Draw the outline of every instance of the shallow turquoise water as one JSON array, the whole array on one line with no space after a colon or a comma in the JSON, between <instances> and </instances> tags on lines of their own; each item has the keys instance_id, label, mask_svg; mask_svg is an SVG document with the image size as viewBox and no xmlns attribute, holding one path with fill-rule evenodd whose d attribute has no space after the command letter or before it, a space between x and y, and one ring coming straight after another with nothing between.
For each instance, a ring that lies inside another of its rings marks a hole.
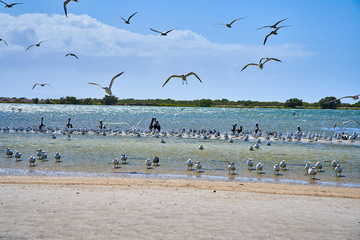
<instances>
[{"instance_id":1,"label":"shallow turquoise water","mask_svg":"<svg viewBox=\"0 0 360 240\"><path fill-rule=\"evenodd\" d=\"M343 186L360 186L360 147L359 140L349 144L339 143L319 143L278 141L272 140L271 146L266 146L264 141L260 144L260 148L250 152L247 147L255 141L246 142L236 138L233 143L223 140L165 136L166 144L160 143L160 139L152 136L109 135L105 136L92 134L84 135L74 134L69 142L67 135L57 134L57 139L51 139L51 133L17 132L12 131L8 133L0 132L0 149L3 153L0 157L0 174L41 175L138 176L172 178L217 179L237 181L259 181L325 184L339 184ZM123 129L136 126L142 129L148 128L151 118L156 115L163 129L178 128L194 128L215 129L229 132L233 124L237 123L245 129L254 130L256 121L262 130L282 132L295 131L298 124L304 132L325 132L328 136L338 132L344 132L350 134L354 131L360 133L359 125L352 123L333 128L335 121L354 119L359 120L360 112L355 110L342 110L268 109L202 108L150 107L126 106L96 106L62 105L6 104L0 104L0 127L38 126L43 115L45 125L62 128L66 125L68 117L71 117L74 127L97 127L101 118L107 127ZM314 164L318 161L322 162L324 171L317 174L316 180L310 180L303 168L308 161ZM28 156L37 154L35 150L40 148L47 152L49 162L36 161L36 167L29 167ZM203 172L187 171L185 163L188 158L203 162ZM256 164L260 160L264 166L263 174L247 170L246 161L250 156ZM119 157L123 153L127 154L129 163L117 169L113 168L111 162L114 157ZM284 159L288 163L287 171L282 171L280 176L273 175L272 166ZM146 158L151 158L155 155L159 156L161 166L146 170L144 163ZM21 152L23 161L16 162L14 158L7 158L4 151L8 147ZM338 161L343 167L342 177L336 177L330 164L332 160ZM228 162L233 162L237 165L236 175L229 175L226 170ZM53 156L56 151L62 153L62 162L56 164ZM197 149L200 144L204 145L204 150Z\"/></svg>"}]
</instances>

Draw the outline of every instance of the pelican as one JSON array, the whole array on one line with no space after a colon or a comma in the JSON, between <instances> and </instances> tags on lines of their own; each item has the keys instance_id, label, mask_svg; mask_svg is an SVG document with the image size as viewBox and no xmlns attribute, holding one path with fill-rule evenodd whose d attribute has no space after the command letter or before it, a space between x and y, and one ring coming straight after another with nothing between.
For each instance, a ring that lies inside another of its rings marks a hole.
<instances>
[{"instance_id":1,"label":"pelican","mask_svg":"<svg viewBox=\"0 0 360 240\"><path fill-rule=\"evenodd\" d=\"M68 56L72 56L78 59L79 59L76 54L72 53L68 53L64 56L66 57Z\"/></svg>"},{"instance_id":2,"label":"pelican","mask_svg":"<svg viewBox=\"0 0 360 240\"><path fill-rule=\"evenodd\" d=\"M188 159L186 163L186 164L188 168L188 170L192 170L193 165L193 161L190 159Z\"/></svg>"},{"instance_id":3,"label":"pelican","mask_svg":"<svg viewBox=\"0 0 360 240\"><path fill-rule=\"evenodd\" d=\"M0 39L0 41L3 41L6 45L7 46L8 46L7 42L3 39Z\"/></svg>"},{"instance_id":4,"label":"pelican","mask_svg":"<svg viewBox=\"0 0 360 240\"><path fill-rule=\"evenodd\" d=\"M37 155L38 159L40 159L42 154L42 150L40 149L35 151L37 151L36 157Z\"/></svg>"},{"instance_id":5,"label":"pelican","mask_svg":"<svg viewBox=\"0 0 360 240\"><path fill-rule=\"evenodd\" d=\"M262 162L258 162L256 166L256 169L260 175L261 172L262 174L263 166L261 163Z\"/></svg>"},{"instance_id":6,"label":"pelican","mask_svg":"<svg viewBox=\"0 0 360 240\"><path fill-rule=\"evenodd\" d=\"M279 173L280 168L279 164L275 164L273 168L274 174L278 175Z\"/></svg>"},{"instance_id":7,"label":"pelican","mask_svg":"<svg viewBox=\"0 0 360 240\"><path fill-rule=\"evenodd\" d=\"M113 167L115 168L119 168L119 159L118 158L114 158L112 161Z\"/></svg>"},{"instance_id":8,"label":"pelican","mask_svg":"<svg viewBox=\"0 0 360 240\"><path fill-rule=\"evenodd\" d=\"M262 70L265 63L272 60L279 62L281 62L281 60L275 58L262 58L259 60L259 64L254 63L250 63L248 64L244 67L243 68L241 71L242 71L246 68L251 65L257 66L261 69L259 70ZM267 59L263 62L261 62L265 59Z\"/></svg>"},{"instance_id":9,"label":"pelican","mask_svg":"<svg viewBox=\"0 0 360 240\"><path fill-rule=\"evenodd\" d=\"M110 87L104 87L96 83L90 83L88 84L96 85L104 89L106 93L110 95L111 97L112 95L112 93L111 88L114 81L114 80L124 73L124 71L116 75L112 78L110 83L109 86Z\"/></svg>"},{"instance_id":10,"label":"pelican","mask_svg":"<svg viewBox=\"0 0 360 240\"><path fill-rule=\"evenodd\" d=\"M243 18L239 18L234 20L230 23L227 24L223 23L218 23L215 25L224 25L228 27L228 28L232 28L232 26L231 25L235 22L242 19L247 18L245 17L241 17Z\"/></svg>"},{"instance_id":11,"label":"pelican","mask_svg":"<svg viewBox=\"0 0 360 240\"><path fill-rule=\"evenodd\" d=\"M125 153L123 154L122 154L120 158L122 162L122 164L126 164L127 162L127 157Z\"/></svg>"},{"instance_id":12,"label":"pelican","mask_svg":"<svg viewBox=\"0 0 360 240\"><path fill-rule=\"evenodd\" d=\"M30 166L35 166L35 164L36 158L32 156L31 155L28 159L28 160L30 164Z\"/></svg>"},{"instance_id":13,"label":"pelican","mask_svg":"<svg viewBox=\"0 0 360 240\"><path fill-rule=\"evenodd\" d=\"M174 29L166 31L167 32L162 32L155 30L151 28L149 29L153 31L161 34L161 36L167 36L167 34L174 30Z\"/></svg>"},{"instance_id":14,"label":"pelican","mask_svg":"<svg viewBox=\"0 0 360 240\"><path fill-rule=\"evenodd\" d=\"M286 170L286 165L287 165L285 160L282 160L279 165L281 166L279 167L283 170Z\"/></svg>"},{"instance_id":15,"label":"pelican","mask_svg":"<svg viewBox=\"0 0 360 240\"><path fill-rule=\"evenodd\" d=\"M37 83L33 85L32 89L33 89L38 85L42 87L48 86L54 89L50 84L44 83Z\"/></svg>"},{"instance_id":16,"label":"pelican","mask_svg":"<svg viewBox=\"0 0 360 240\"><path fill-rule=\"evenodd\" d=\"M20 159L22 154L20 152L16 151L15 156L16 161L22 161Z\"/></svg>"},{"instance_id":17,"label":"pelican","mask_svg":"<svg viewBox=\"0 0 360 240\"><path fill-rule=\"evenodd\" d=\"M60 162L61 156L62 155L58 152L56 152L54 156L55 160L55 162Z\"/></svg>"},{"instance_id":18,"label":"pelican","mask_svg":"<svg viewBox=\"0 0 360 240\"><path fill-rule=\"evenodd\" d=\"M286 19L283 19L277 22L273 25L260 27L261 28L255 29L257 30L265 28L272 28L276 29L278 24L281 23L281 22L286 20L287 19L289 18L284 18Z\"/></svg>"},{"instance_id":19,"label":"pelican","mask_svg":"<svg viewBox=\"0 0 360 240\"><path fill-rule=\"evenodd\" d=\"M125 19L121 17L124 21L126 24L130 24L130 19L136 14L138 13L136 11L135 13L131 15L128 19L128 20Z\"/></svg>"},{"instance_id":20,"label":"pelican","mask_svg":"<svg viewBox=\"0 0 360 240\"><path fill-rule=\"evenodd\" d=\"M159 166L159 158L160 157L154 156L153 161L152 161L154 166Z\"/></svg>"},{"instance_id":21,"label":"pelican","mask_svg":"<svg viewBox=\"0 0 360 240\"><path fill-rule=\"evenodd\" d=\"M253 159L249 158L247 161L248 170L252 170L253 164Z\"/></svg>"},{"instance_id":22,"label":"pelican","mask_svg":"<svg viewBox=\"0 0 360 240\"><path fill-rule=\"evenodd\" d=\"M315 164L315 168L317 171L321 171L322 167L322 165L320 161L319 161Z\"/></svg>"},{"instance_id":23,"label":"pelican","mask_svg":"<svg viewBox=\"0 0 360 240\"><path fill-rule=\"evenodd\" d=\"M231 172L232 171L233 176L234 174L235 169L236 171L235 163L231 162L232 163L228 163L228 170L230 175Z\"/></svg>"},{"instance_id":24,"label":"pelican","mask_svg":"<svg viewBox=\"0 0 360 240\"><path fill-rule=\"evenodd\" d=\"M147 166L147 169L150 169L152 162L150 159L148 159L145 161L145 165Z\"/></svg>"},{"instance_id":25,"label":"pelican","mask_svg":"<svg viewBox=\"0 0 360 240\"><path fill-rule=\"evenodd\" d=\"M8 4L2 1L0 1L1 3L5 4L5 8L10 8L14 6L20 4L24 4L22 3L16 3Z\"/></svg>"},{"instance_id":26,"label":"pelican","mask_svg":"<svg viewBox=\"0 0 360 240\"><path fill-rule=\"evenodd\" d=\"M196 161L198 162L195 162L195 167L197 172L200 172L202 167L202 165L200 161Z\"/></svg>"},{"instance_id":27,"label":"pelican","mask_svg":"<svg viewBox=\"0 0 360 240\"><path fill-rule=\"evenodd\" d=\"M282 26L278 27L274 30L272 31L265 37L263 45L265 45L266 42L268 37L272 35L277 35L278 34L277 31L281 28L286 27L288 26Z\"/></svg>"},{"instance_id":28,"label":"pelican","mask_svg":"<svg viewBox=\"0 0 360 240\"><path fill-rule=\"evenodd\" d=\"M339 121L335 123L334 128L336 127L338 123L343 123L345 125L350 122L354 122L358 124L360 124L360 122L359 122L355 120L350 120L343 122L344 121Z\"/></svg>"},{"instance_id":29,"label":"pelican","mask_svg":"<svg viewBox=\"0 0 360 240\"><path fill-rule=\"evenodd\" d=\"M13 154L13 152L9 147L8 149L7 147L6 152L7 157L11 158Z\"/></svg>"},{"instance_id":30,"label":"pelican","mask_svg":"<svg viewBox=\"0 0 360 240\"><path fill-rule=\"evenodd\" d=\"M310 167L308 170L308 175L311 176L309 177L314 179L316 174L317 174L317 172L315 168L316 167Z\"/></svg>"},{"instance_id":31,"label":"pelican","mask_svg":"<svg viewBox=\"0 0 360 240\"><path fill-rule=\"evenodd\" d=\"M341 164L337 164L337 165L334 170L335 170L336 176L341 176L342 169L340 165Z\"/></svg>"},{"instance_id":32,"label":"pelican","mask_svg":"<svg viewBox=\"0 0 360 240\"><path fill-rule=\"evenodd\" d=\"M193 72L191 72L185 75L173 75L168 78L165 82L162 87L164 87L169 80L174 77L181 78L182 80L182 84L184 84L184 81L187 85L187 77L191 75L193 75L202 83L201 79Z\"/></svg>"},{"instance_id":33,"label":"pelican","mask_svg":"<svg viewBox=\"0 0 360 240\"><path fill-rule=\"evenodd\" d=\"M78 3L80 1L76 0L68 0L64 1L64 11L67 18L67 8L66 7L69 2L73 1Z\"/></svg>"},{"instance_id":34,"label":"pelican","mask_svg":"<svg viewBox=\"0 0 360 240\"><path fill-rule=\"evenodd\" d=\"M360 95L359 93L358 95L350 96L346 96L333 100L332 100L328 102L326 102L326 104L329 103L339 100L340 100L344 98L352 98L354 100L358 100Z\"/></svg>"},{"instance_id":35,"label":"pelican","mask_svg":"<svg viewBox=\"0 0 360 240\"><path fill-rule=\"evenodd\" d=\"M45 40L43 41L38 42L40 43L29 45L31 46L28 46L26 50L24 51L26 51L32 47L34 46L39 47L40 47L40 44L45 41L47 41Z\"/></svg>"},{"instance_id":36,"label":"pelican","mask_svg":"<svg viewBox=\"0 0 360 240\"><path fill-rule=\"evenodd\" d=\"M202 150L204 149L203 145L199 145L199 149Z\"/></svg>"}]
</instances>

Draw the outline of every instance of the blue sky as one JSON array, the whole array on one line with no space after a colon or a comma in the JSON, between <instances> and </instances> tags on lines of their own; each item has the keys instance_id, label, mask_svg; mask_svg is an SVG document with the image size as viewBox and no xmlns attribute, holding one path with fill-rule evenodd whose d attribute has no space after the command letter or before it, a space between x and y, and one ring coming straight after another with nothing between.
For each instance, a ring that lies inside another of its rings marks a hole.
<instances>
[{"instance_id":1,"label":"blue sky","mask_svg":"<svg viewBox=\"0 0 360 240\"><path fill-rule=\"evenodd\" d=\"M156 98L186 100L206 98L215 99L273 101L283 101L295 97L307 102L315 102L326 96L341 97L360 93L360 68L358 63L360 31L360 1L350 0L337 1L325 0L244 1L240 0L222 1L201 0L165 1L150 1L142 0L120 1L113 0L69 2L67 19L64 14L63 0L20 0L23 4L8 8L0 7L0 38L5 40L9 46L0 41L0 97L55 98L74 96L78 98L104 98L105 91L87 82L96 82L106 87L114 75L126 71L113 84L112 93L119 98L152 99ZM289 18L281 24L290 26L279 30L277 36L270 36L264 47L263 42L270 29L255 30L261 26L270 25L284 18ZM164 87L160 87L171 74L185 74L191 71L197 73L204 83L190 76L187 85L182 85L180 79L173 79ZM241 71L246 64L252 62L257 63L261 57L272 57L280 59L281 63L271 62L265 63L263 71L253 65ZM164 31L174 29L167 37L160 37L148 28ZM227 23L239 17L247 17L234 23L231 29L215 23ZM46 40L39 48L34 47L25 52L26 47L42 40ZM48 83L55 88L41 87L31 88L36 83ZM138 11L127 26L120 17L126 18ZM70 52L75 53L80 59L64 56ZM341 102L355 103L350 99Z\"/></svg>"}]
</instances>

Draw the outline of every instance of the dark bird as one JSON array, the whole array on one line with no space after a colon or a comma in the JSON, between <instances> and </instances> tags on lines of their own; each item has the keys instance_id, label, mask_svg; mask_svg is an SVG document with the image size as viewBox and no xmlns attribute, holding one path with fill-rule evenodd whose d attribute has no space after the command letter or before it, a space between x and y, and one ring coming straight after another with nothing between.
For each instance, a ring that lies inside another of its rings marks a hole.
<instances>
[{"instance_id":1,"label":"dark bird","mask_svg":"<svg viewBox=\"0 0 360 240\"><path fill-rule=\"evenodd\" d=\"M289 18L284 18L286 19L283 19L279 21L273 25L269 26L264 26L257 29L255 30L257 30L265 28L272 28L276 29L278 24L287 19Z\"/></svg>"},{"instance_id":2,"label":"dark bird","mask_svg":"<svg viewBox=\"0 0 360 240\"><path fill-rule=\"evenodd\" d=\"M350 120L343 122L344 121L339 121L335 123L334 128L336 127L338 123L343 123L345 125L350 122L354 122L358 124L360 124L360 122L359 122L355 120Z\"/></svg>"},{"instance_id":3,"label":"dark bird","mask_svg":"<svg viewBox=\"0 0 360 240\"><path fill-rule=\"evenodd\" d=\"M79 59L76 55L72 53L69 53L65 55L65 57L69 56L69 55L74 57L78 59Z\"/></svg>"},{"instance_id":4,"label":"dark bird","mask_svg":"<svg viewBox=\"0 0 360 240\"><path fill-rule=\"evenodd\" d=\"M326 102L326 104L339 100L343 99L344 98L352 98L354 100L358 100L360 95L359 93L358 95L352 96L347 96L332 100L328 102Z\"/></svg>"},{"instance_id":5,"label":"dark bird","mask_svg":"<svg viewBox=\"0 0 360 240\"><path fill-rule=\"evenodd\" d=\"M43 119L45 118L41 117L41 122L39 126L40 131L43 127L45 127L44 123L43 125Z\"/></svg>"},{"instance_id":6,"label":"dark bird","mask_svg":"<svg viewBox=\"0 0 360 240\"><path fill-rule=\"evenodd\" d=\"M265 38L263 45L265 45L266 42L268 37L272 35L277 35L278 34L277 31L281 28L286 27L288 26L279 26L281 27L277 27L274 31L271 31Z\"/></svg>"},{"instance_id":7,"label":"dark bird","mask_svg":"<svg viewBox=\"0 0 360 240\"><path fill-rule=\"evenodd\" d=\"M263 69L263 65L267 62L271 60L278 61L276 62L280 62L282 61L275 58L262 58L261 58L259 62L259 64L254 63L250 63L245 66L241 71L242 71L249 66L252 65L258 66L261 70ZM261 62L265 59L267 59L263 62Z\"/></svg>"},{"instance_id":8,"label":"dark bird","mask_svg":"<svg viewBox=\"0 0 360 240\"><path fill-rule=\"evenodd\" d=\"M20 4L24 4L22 3L16 3L8 4L0 0L1 3L5 4L5 8L10 8L14 6Z\"/></svg>"},{"instance_id":9,"label":"dark bird","mask_svg":"<svg viewBox=\"0 0 360 240\"><path fill-rule=\"evenodd\" d=\"M135 13L131 15L128 19L128 20L125 19L121 17L124 21L126 24L130 24L130 19L136 14L138 13L136 11Z\"/></svg>"},{"instance_id":10,"label":"dark bird","mask_svg":"<svg viewBox=\"0 0 360 240\"><path fill-rule=\"evenodd\" d=\"M191 72L185 75L173 75L168 78L165 82L162 87L164 87L169 80L174 77L181 78L182 80L182 84L184 84L184 81L187 85L187 80L186 78L191 75L193 75L197 78L198 78L201 83L202 83L201 79L193 72Z\"/></svg>"},{"instance_id":11,"label":"dark bird","mask_svg":"<svg viewBox=\"0 0 360 240\"><path fill-rule=\"evenodd\" d=\"M167 34L174 30L174 29L166 31L167 32L162 32L155 30L151 28L149 29L153 31L161 34L161 36L167 36Z\"/></svg>"},{"instance_id":12,"label":"dark bird","mask_svg":"<svg viewBox=\"0 0 360 240\"><path fill-rule=\"evenodd\" d=\"M78 3L78 0L66 0L64 3L64 11L67 18L67 8L66 7L69 2L73 1Z\"/></svg>"},{"instance_id":13,"label":"dark bird","mask_svg":"<svg viewBox=\"0 0 360 240\"><path fill-rule=\"evenodd\" d=\"M38 43L37 44L33 44L29 46L25 51L26 51L31 48L31 47L36 46L36 47L40 47L40 44L45 41L41 41ZM46 41L46 40L45 40Z\"/></svg>"},{"instance_id":14,"label":"dark bird","mask_svg":"<svg viewBox=\"0 0 360 240\"><path fill-rule=\"evenodd\" d=\"M45 87L47 85L54 89L52 86L46 83L38 83L34 84L35 85L31 88L33 89L38 85L42 86L40 87Z\"/></svg>"},{"instance_id":15,"label":"dark bird","mask_svg":"<svg viewBox=\"0 0 360 240\"><path fill-rule=\"evenodd\" d=\"M111 97L112 95L112 93L111 88L113 83L115 79L124 73L125 72L122 72L116 75L112 78L110 83L109 86L110 87L104 87L96 83L90 83L88 84L96 85L104 89L106 93L110 95Z\"/></svg>"},{"instance_id":16,"label":"dark bird","mask_svg":"<svg viewBox=\"0 0 360 240\"><path fill-rule=\"evenodd\" d=\"M5 40L1 39L0 40L1 41L2 41L8 46L7 42Z\"/></svg>"},{"instance_id":17,"label":"dark bird","mask_svg":"<svg viewBox=\"0 0 360 240\"><path fill-rule=\"evenodd\" d=\"M243 18L239 18L234 20L230 23L227 24L223 23L218 23L215 25L224 25L228 27L229 28L233 27L231 25L235 22L242 19L247 18L245 17L241 17Z\"/></svg>"}]
</instances>

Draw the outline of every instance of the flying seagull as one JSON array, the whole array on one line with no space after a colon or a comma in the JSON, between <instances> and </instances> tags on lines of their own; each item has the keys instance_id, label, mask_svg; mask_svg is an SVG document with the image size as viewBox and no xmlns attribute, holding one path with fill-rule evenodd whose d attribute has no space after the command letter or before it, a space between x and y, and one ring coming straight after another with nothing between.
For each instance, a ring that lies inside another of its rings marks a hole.
<instances>
[{"instance_id":1,"label":"flying seagull","mask_svg":"<svg viewBox=\"0 0 360 240\"><path fill-rule=\"evenodd\" d=\"M241 17L243 18L239 18L234 20L230 23L228 24L222 23L218 23L215 25L224 25L228 27L229 28L233 27L231 25L235 22L242 19L247 18L245 17Z\"/></svg>"},{"instance_id":2,"label":"flying seagull","mask_svg":"<svg viewBox=\"0 0 360 240\"><path fill-rule=\"evenodd\" d=\"M135 13L131 15L128 19L128 20L125 19L121 17L124 21L126 24L130 24L130 19L138 12L135 12Z\"/></svg>"},{"instance_id":3,"label":"flying seagull","mask_svg":"<svg viewBox=\"0 0 360 240\"><path fill-rule=\"evenodd\" d=\"M274 31L271 31L265 38L263 45L265 45L266 42L268 37L272 35L277 35L278 34L277 31L281 28L286 27L288 26L279 26L281 27L277 27Z\"/></svg>"},{"instance_id":4,"label":"flying seagull","mask_svg":"<svg viewBox=\"0 0 360 240\"><path fill-rule=\"evenodd\" d=\"M31 88L33 89L38 85L42 86L40 87L45 87L47 85L54 89L52 86L46 83L38 83L34 84L35 85Z\"/></svg>"},{"instance_id":5,"label":"flying seagull","mask_svg":"<svg viewBox=\"0 0 360 240\"><path fill-rule=\"evenodd\" d=\"M69 2L73 1L78 3L80 1L76 0L66 0L64 3L64 11L67 18L67 8L66 7Z\"/></svg>"},{"instance_id":6,"label":"flying seagull","mask_svg":"<svg viewBox=\"0 0 360 240\"><path fill-rule=\"evenodd\" d=\"M201 83L202 83L201 79L193 72L191 72L185 75L173 75L168 78L165 82L162 87L164 87L169 80L174 77L177 77L182 79L182 83L184 84L184 81L187 85L187 80L186 78L191 75L193 75L197 78L198 78Z\"/></svg>"},{"instance_id":7,"label":"flying seagull","mask_svg":"<svg viewBox=\"0 0 360 240\"><path fill-rule=\"evenodd\" d=\"M10 8L14 6L20 4L24 4L22 3L16 3L8 4L0 0L1 3L5 4L5 8Z\"/></svg>"},{"instance_id":8,"label":"flying seagull","mask_svg":"<svg viewBox=\"0 0 360 240\"><path fill-rule=\"evenodd\" d=\"M110 87L104 87L96 83L88 83L91 84L96 85L104 89L106 93L110 95L111 97L112 95L112 93L111 88L113 83L115 79L124 73L125 72L122 72L116 75L112 78L110 83L109 86Z\"/></svg>"},{"instance_id":9,"label":"flying seagull","mask_svg":"<svg viewBox=\"0 0 360 240\"><path fill-rule=\"evenodd\" d=\"M29 46L25 51L26 51L31 48L31 47L36 46L36 47L40 47L40 44L45 41L41 41L38 43L37 44L33 44ZM46 40L45 40L46 41Z\"/></svg>"},{"instance_id":10,"label":"flying seagull","mask_svg":"<svg viewBox=\"0 0 360 240\"><path fill-rule=\"evenodd\" d=\"M263 65L267 62L271 60L278 61L276 62L280 62L282 61L275 58L262 58L261 58L259 62L259 64L254 63L250 63L245 66L241 71L242 71L246 68L251 65L259 66L259 67L262 71L263 67ZM267 59L263 62L261 62L265 59Z\"/></svg>"},{"instance_id":11,"label":"flying seagull","mask_svg":"<svg viewBox=\"0 0 360 240\"><path fill-rule=\"evenodd\" d=\"M3 39L0 39L0 41L2 41L8 46L7 42Z\"/></svg>"},{"instance_id":12,"label":"flying seagull","mask_svg":"<svg viewBox=\"0 0 360 240\"><path fill-rule=\"evenodd\" d=\"M265 28L272 28L276 29L278 24L287 19L289 18L284 18L286 19L283 19L277 22L273 25L269 26L264 26L257 29L256 30L262 29Z\"/></svg>"},{"instance_id":13,"label":"flying seagull","mask_svg":"<svg viewBox=\"0 0 360 240\"><path fill-rule=\"evenodd\" d=\"M69 55L74 57L78 59L79 59L75 54L71 53L67 53L65 56L65 57L69 56Z\"/></svg>"},{"instance_id":14,"label":"flying seagull","mask_svg":"<svg viewBox=\"0 0 360 240\"><path fill-rule=\"evenodd\" d=\"M352 96L347 96L343 97L333 100L332 100L328 102L326 102L326 104L329 103L339 100L343 99L344 98L352 98L354 100L358 100L360 95L359 93L358 95Z\"/></svg>"},{"instance_id":15,"label":"flying seagull","mask_svg":"<svg viewBox=\"0 0 360 240\"><path fill-rule=\"evenodd\" d=\"M167 34L174 30L174 29L166 31L167 32L162 32L155 30L151 28L149 29L153 31L161 34L161 36L167 36Z\"/></svg>"},{"instance_id":16,"label":"flying seagull","mask_svg":"<svg viewBox=\"0 0 360 240\"><path fill-rule=\"evenodd\" d=\"M350 122L354 122L358 124L360 124L360 122L359 122L355 120L350 120L343 122L344 121L339 121L335 123L334 128L336 127L338 123L343 123L345 125Z\"/></svg>"}]
</instances>

